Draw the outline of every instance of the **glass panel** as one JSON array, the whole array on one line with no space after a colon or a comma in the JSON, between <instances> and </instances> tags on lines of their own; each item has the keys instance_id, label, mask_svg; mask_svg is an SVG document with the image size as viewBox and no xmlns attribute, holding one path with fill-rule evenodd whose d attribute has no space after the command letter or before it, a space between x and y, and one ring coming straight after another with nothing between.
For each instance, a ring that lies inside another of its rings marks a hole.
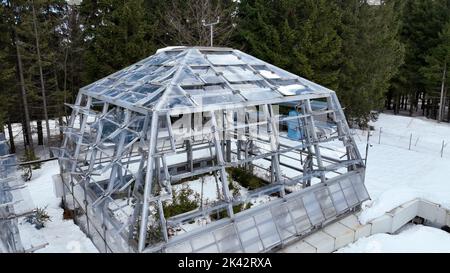
<instances>
[{"instance_id":1,"label":"glass panel","mask_svg":"<svg viewBox=\"0 0 450 273\"><path fill-rule=\"evenodd\" d=\"M139 86L131 90L134 92L144 94L149 94L154 92L158 90L158 89L162 87L158 85L148 84L146 84Z\"/></svg>"},{"instance_id":2,"label":"glass panel","mask_svg":"<svg viewBox=\"0 0 450 273\"><path fill-rule=\"evenodd\" d=\"M234 55L230 53L210 53L206 55L208 60L214 65L240 65L245 64L242 60L238 59L237 56Z\"/></svg>"},{"instance_id":3,"label":"glass panel","mask_svg":"<svg viewBox=\"0 0 450 273\"><path fill-rule=\"evenodd\" d=\"M136 83L136 81L140 80L146 76L148 75L144 73L142 73L134 72L134 73L127 77L126 80L127 83L132 83L132 84Z\"/></svg>"},{"instance_id":4,"label":"glass panel","mask_svg":"<svg viewBox=\"0 0 450 273\"><path fill-rule=\"evenodd\" d=\"M197 103L205 105L215 104L234 103L243 102L244 100L237 95L235 94L220 94L222 95L212 96L193 96L194 99Z\"/></svg>"},{"instance_id":5,"label":"glass panel","mask_svg":"<svg viewBox=\"0 0 450 273\"><path fill-rule=\"evenodd\" d=\"M267 249L271 247L280 242L280 238L276 227L273 219L271 213L267 211L254 216L256 224L258 229L265 248Z\"/></svg>"},{"instance_id":6,"label":"glass panel","mask_svg":"<svg viewBox=\"0 0 450 273\"><path fill-rule=\"evenodd\" d=\"M344 211L348 208L344 195L338 183L336 183L328 186L331 196L333 199L335 206L337 212L340 213Z\"/></svg>"},{"instance_id":7,"label":"glass panel","mask_svg":"<svg viewBox=\"0 0 450 273\"><path fill-rule=\"evenodd\" d=\"M263 65L264 63L264 62L254 57L244 53L237 51L235 51L235 55L236 54L239 56L241 60L247 64L252 65Z\"/></svg>"},{"instance_id":8,"label":"glass panel","mask_svg":"<svg viewBox=\"0 0 450 273\"><path fill-rule=\"evenodd\" d=\"M288 202L287 205L290 211L292 216L294 219L295 224L299 233L309 230L309 229L311 225L306 211L303 205L303 203L300 198L300 200L293 200Z\"/></svg>"},{"instance_id":9,"label":"glass panel","mask_svg":"<svg viewBox=\"0 0 450 273\"><path fill-rule=\"evenodd\" d=\"M245 252L248 252L253 253L262 251L264 248L260 239L258 230L256 228L254 221L254 220L251 216L251 218L244 220L236 222L236 226L243 245L245 249Z\"/></svg>"},{"instance_id":10,"label":"glass panel","mask_svg":"<svg viewBox=\"0 0 450 273\"><path fill-rule=\"evenodd\" d=\"M197 74L198 74L201 79L205 82L209 84L213 84L220 83L224 82L223 78L219 76L210 68L206 67L201 67L203 68L192 68L193 71Z\"/></svg>"},{"instance_id":11,"label":"glass panel","mask_svg":"<svg viewBox=\"0 0 450 273\"><path fill-rule=\"evenodd\" d=\"M316 225L320 223L324 220L324 215L323 217L322 211L319 204L316 199L314 193L307 193L303 198L303 202L307 212L310 220L313 225Z\"/></svg>"},{"instance_id":12,"label":"glass panel","mask_svg":"<svg viewBox=\"0 0 450 273\"><path fill-rule=\"evenodd\" d=\"M134 103L146 97L145 95L137 93L132 92L128 92L128 93L119 99L127 101L129 102Z\"/></svg>"},{"instance_id":13,"label":"glass panel","mask_svg":"<svg viewBox=\"0 0 450 273\"><path fill-rule=\"evenodd\" d=\"M124 91L120 89L115 88L105 93L106 96L115 97L119 96L120 95L125 92L126 91Z\"/></svg>"},{"instance_id":14,"label":"glass panel","mask_svg":"<svg viewBox=\"0 0 450 273\"><path fill-rule=\"evenodd\" d=\"M168 99L167 108L169 109L177 107L190 107L194 105L192 103L188 98L180 96L178 97L171 97Z\"/></svg>"},{"instance_id":15,"label":"glass panel","mask_svg":"<svg viewBox=\"0 0 450 273\"><path fill-rule=\"evenodd\" d=\"M345 197L347 201L347 204L351 207L355 205L359 202L355 192L350 181L351 180L345 179L339 182L343 191Z\"/></svg>"},{"instance_id":16,"label":"glass panel","mask_svg":"<svg viewBox=\"0 0 450 273\"><path fill-rule=\"evenodd\" d=\"M247 100L255 101L258 100L268 100L283 97L278 92L268 89L264 89L262 90L254 91L250 91L242 90L241 93Z\"/></svg>"},{"instance_id":17,"label":"glass panel","mask_svg":"<svg viewBox=\"0 0 450 273\"><path fill-rule=\"evenodd\" d=\"M186 63L189 65L209 65L208 61L204 58L203 54L201 54L198 50L194 49L191 49L189 53L186 57Z\"/></svg>"},{"instance_id":18,"label":"glass panel","mask_svg":"<svg viewBox=\"0 0 450 273\"><path fill-rule=\"evenodd\" d=\"M222 73L223 75L228 81L233 82L257 81L263 79L258 75L256 74L252 71L239 66L226 66L228 67L223 67L217 68L217 71Z\"/></svg>"},{"instance_id":19,"label":"glass panel","mask_svg":"<svg viewBox=\"0 0 450 273\"><path fill-rule=\"evenodd\" d=\"M297 95L304 93L309 90L303 85L299 84L290 84L288 85L280 85L278 88L279 91L286 96Z\"/></svg>"},{"instance_id":20,"label":"glass panel","mask_svg":"<svg viewBox=\"0 0 450 273\"><path fill-rule=\"evenodd\" d=\"M327 219L335 215L336 215L336 211L334 207L333 203L329 195L328 190L329 189L325 188L320 190L315 193L320 205L322 209L322 211L326 219Z\"/></svg>"},{"instance_id":21,"label":"glass panel","mask_svg":"<svg viewBox=\"0 0 450 273\"><path fill-rule=\"evenodd\" d=\"M179 75L178 81L177 83L181 85L202 85L203 83L203 81L202 81L198 78L194 74L189 68L185 67L183 67L183 68Z\"/></svg>"}]
</instances>

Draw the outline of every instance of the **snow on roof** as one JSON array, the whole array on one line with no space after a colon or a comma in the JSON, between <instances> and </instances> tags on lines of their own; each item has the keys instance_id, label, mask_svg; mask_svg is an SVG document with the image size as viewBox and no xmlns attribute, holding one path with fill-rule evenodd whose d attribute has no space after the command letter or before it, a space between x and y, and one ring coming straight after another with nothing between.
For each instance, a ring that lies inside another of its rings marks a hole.
<instances>
[{"instance_id":1,"label":"snow on roof","mask_svg":"<svg viewBox=\"0 0 450 273\"><path fill-rule=\"evenodd\" d=\"M238 104L253 105L263 102L289 101L293 98L307 94L326 95L333 91L237 50L229 48L205 47L186 47L179 46L160 49L153 55L87 86L83 87L81 91L95 98L126 107L137 108L146 111L170 110L176 108L198 108L210 105L234 105Z\"/></svg>"}]
</instances>

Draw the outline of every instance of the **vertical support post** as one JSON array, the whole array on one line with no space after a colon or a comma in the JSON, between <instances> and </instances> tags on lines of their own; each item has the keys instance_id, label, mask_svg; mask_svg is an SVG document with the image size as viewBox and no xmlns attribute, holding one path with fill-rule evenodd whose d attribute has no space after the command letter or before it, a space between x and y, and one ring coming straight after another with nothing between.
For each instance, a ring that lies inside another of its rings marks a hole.
<instances>
[{"instance_id":1,"label":"vertical support post","mask_svg":"<svg viewBox=\"0 0 450 273\"><path fill-rule=\"evenodd\" d=\"M381 144L381 137L382 131L382 127L380 127L379 136L378 140L378 144Z\"/></svg>"},{"instance_id":2,"label":"vertical support post","mask_svg":"<svg viewBox=\"0 0 450 273\"><path fill-rule=\"evenodd\" d=\"M445 144L445 140L442 141L441 152L441 157L442 159L443 155Z\"/></svg>"},{"instance_id":3,"label":"vertical support post","mask_svg":"<svg viewBox=\"0 0 450 273\"><path fill-rule=\"evenodd\" d=\"M282 197L285 195L284 184L281 177L280 167L278 153L279 155L279 147L278 132L276 128L276 124L273 115L273 110L271 105L264 104L263 107L267 120L267 133L268 131L272 155L272 177L275 178L274 182L282 183L283 184L280 192Z\"/></svg>"},{"instance_id":4,"label":"vertical support post","mask_svg":"<svg viewBox=\"0 0 450 273\"><path fill-rule=\"evenodd\" d=\"M219 141L220 141L219 134L217 130L217 123L215 115L213 111L210 112L211 118L211 128L213 141L215 145L217 160L218 166L220 166L220 178L222 181L222 189L224 196L225 201L228 202L228 214L230 218L234 218L234 214L232 206L232 197L229 190L226 171L224 165L224 160L221 147Z\"/></svg>"},{"instance_id":5,"label":"vertical support post","mask_svg":"<svg viewBox=\"0 0 450 273\"><path fill-rule=\"evenodd\" d=\"M146 177L145 181L143 198L142 203L143 203L139 235L138 248L139 252L143 251L145 247L145 242L146 238L148 217L149 201L149 197L151 194L153 178L154 153L156 149L157 136L158 122L158 113L153 111L152 116L150 131L149 147L148 153L147 164ZM159 219L162 221L164 219Z\"/></svg>"},{"instance_id":6,"label":"vertical support post","mask_svg":"<svg viewBox=\"0 0 450 273\"><path fill-rule=\"evenodd\" d=\"M412 137L412 133L410 134L409 145L409 150L411 150Z\"/></svg>"},{"instance_id":7,"label":"vertical support post","mask_svg":"<svg viewBox=\"0 0 450 273\"><path fill-rule=\"evenodd\" d=\"M320 171L324 170L323 169L323 166L322 159L318 143L318 139L316 130L315 125L312 108L311 109L311 104L309 98L305 100L306 107L306 111L309 115L310 125L311 134L313 139L313 143L314 149L316 156L317 164ZM321 175L321 182L325 184L325 176L322 172Z\"/></svg>"}]
</instances>

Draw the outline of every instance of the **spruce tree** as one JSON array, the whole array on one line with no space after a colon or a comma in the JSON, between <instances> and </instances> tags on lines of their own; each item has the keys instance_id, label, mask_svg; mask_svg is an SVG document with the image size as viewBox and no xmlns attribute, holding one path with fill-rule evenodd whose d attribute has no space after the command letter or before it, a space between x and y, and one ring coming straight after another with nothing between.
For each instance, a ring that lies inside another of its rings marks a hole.
<instances>
[{"instance_id":1,"label":"spruce tree","mask_svg":"<svg viewBox=\"0 0 450 273\"><path fill-rule=\"evenodd\" d=\"M398 6L396 1L385 1L378 5L372 5L356 0L342 1L340 5L343 13L342 27L340 32L343 42L342 54L343 62L340 73L338 94L346 111L347 117L353 125L365 127L370 119L370 111L382 109L384 96L390 86L390 82L397 72L403 60L403 47L398 38L399 24L399 19L395 10Z\"/></svg>"},{"instance_id":2,"label":"spruce tree","mask_svg":"<svg viewBox=\"0 0 450 273\"><path fill-rule=\"evenodd\" d=\"M80 14L86 19L84 34L84 39L86 43L84 60L85 80L89 83L125 67L153 53L156 49L155 42L152 38L154 31L148 21L153 19L146 11L143 0L132 0L128 1L116 0L98 0L96 1L83 1L80 8Z\"/></svg>"}]
</instances>

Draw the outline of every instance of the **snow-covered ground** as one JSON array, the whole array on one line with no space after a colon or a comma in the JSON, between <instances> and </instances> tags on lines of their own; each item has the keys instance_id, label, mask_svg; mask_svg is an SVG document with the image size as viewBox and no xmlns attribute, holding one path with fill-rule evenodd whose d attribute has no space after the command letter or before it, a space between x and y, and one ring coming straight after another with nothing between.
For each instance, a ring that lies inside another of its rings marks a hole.
<instances>
[{"instance_id":1,"label":"snow-covered ground","mask_svg":"<svg viewBox=\"0 0 450 273\"><path fill-rule=\"evenodd\" d=\"M415 225L411 224L404 228L403 231L396 235L384 234L378 234L365 238L363 238L352 244L337 251L337 253L417 253L437 253L450 252L450 235L444 231L435 228L419 225Z\"/></svg>"},{"instance_id":2,"label":"snow-covered ground","mask_svg":"<svg viewBox=\"0 0 450 273\"><path fill-rule=\"evenodd\" d=\"M413 118L381 114L378 121L373 124L377 130L371 135L366 174L366 185L372 200L366 203L360 218L361 222L365 223L404 203L418 197L440 204L445 207L450 208L450 148L445 146L443 158L439 152L443 141L450 144L450 125L445 123L438 124L434 121L421 118ZM42 229L38 231L50 244L37 252L93 252L97 251L91 242L72 220L62 220L63 210L59 207L60 199L54 197L52 175L59 171L56 160L43 164L42 169L33 172L33 179L27 184L35 205L42 208L47 206L47 210L52 220ZM362 239L347 247L338 252L450 252L450 234L435 228L420 226L409 226L397 235L381 234ZM217 192L216 184L212 178L204 181L203 190L206 196L215 196ZM357 131L355 137L361 153L365 157L365 149L367 132ZM193 183L193 187L196 192L200 192L202 184L200 180ZM378 144L378 132L382 126L381 144ZM412 134L412 147L409 151L409 140Z\"/></svg>"},{"instance_id":3,"label":"snow-covered ground","mask_svg":"<svg viewBox=\"0 0 450 273\"><path fill-rule=\"evenodd\" d=\"M373 202L368 203L360 218L361 223L365 223L404 203L419 197L439 204L450 209L450 150L441 159L439 151L431 150L423 151L421 146L418 152L419 141L416 147L408 150L410 133L426 139L425 145L432 143L450 142L450 126L447 122L439 124L435 121L418 118L414 118L381 114L379 120L374 124L376 129L383 127L383 131L389 129L390 134L382 135L382 141L379 145L377 132L371 137L368 157L365 183ZM364 157L365 151L365 137L355 138ZM390 144L382 144L386 141Z\"/></svg>"},{"instance_id":4,"label":"snow-covered ground","mask_svg":"<svg viewBox=\"0 0 450 273\"><path fill-rule=\"evenodd\" d=\"M60 207L61 199L55 197L53 188L52 175L59 172L58 161L51 161L44 164L41 169L33 171L33 176L31 181L26 183L33 201L36 207L45 209L50 217L51 221L46 223L45 227L40 229L36 233L44 238L48 245L44 248L38 250L35 252L64 253L89 252L98 252L93 244L72 220L63 220L63 209ZM30 228L35 228L23 220L19 225L20 231Z\"/></svg>"}]
</instances>

